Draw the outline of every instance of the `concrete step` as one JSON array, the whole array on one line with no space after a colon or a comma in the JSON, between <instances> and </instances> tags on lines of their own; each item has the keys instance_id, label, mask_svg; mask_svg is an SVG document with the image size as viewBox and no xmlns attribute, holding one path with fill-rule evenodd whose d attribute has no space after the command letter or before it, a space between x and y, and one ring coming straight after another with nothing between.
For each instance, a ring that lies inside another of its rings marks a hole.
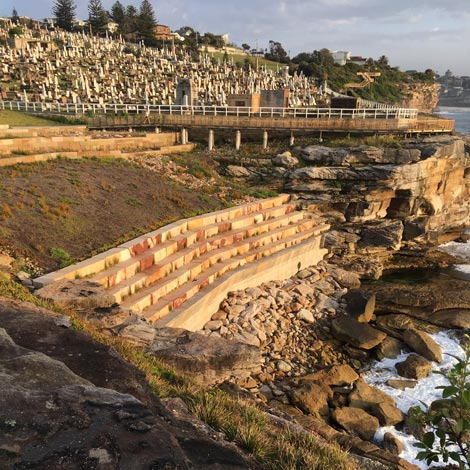
<instances>
[{"instance_id":1,"label":"concrete step","mask_svg":"<svg viewBox=\"0 0 470 470\"><path fill-rule=\"evenodd\" d=\"M296 233L286 238L283 238L269 245L264 245L247 252L228 259L222 262L212 266L203 272L196 278L191 281L179 286L174 290L164 295L147 307L143 309L142 314L145 319L151 322L157 321L169 313L200 292L201 289L207 288L219 278L226 273L246 264L251 263L266 256L269 256L291 246L299 244L312 237L319 235L325 230L326 226L321 225L313 227L305 231Z\"/></svg>"},{"instance_id":2,"label":"concrete step","mask_svg":"<svg viewBox=\"0 0 470 470\"><path fill-rule=\"evenodd\" d=\"M289 195L283 194L278 196L224 209L216 212L178 221L148 233L122 244L117 247L75 264L51 273L39 277L34 280L34 285L39 288L50 283L65 279L89 278L117 264L125 261L155 246L179 235L189 230L199 230L204 227L252 214L282 205L287 204L290 199Z\"/></svg>"},{"instance_id":3,"label":"concrete step","mask_svg":"<svg viewBox=\"0 0 470 470\"><path fill-rule=\"evenodd\" d=\"M267 229L259 234L238 240L236 236L230 235L232 243L226 245L218 249L208 251L195 258L189 263L182 264L180 269L167 274L157 285L145 285L146 273L140 273L129 280L120 284L108 291L115 297L116 302L120 302L123 308L140 311L154 303L162 296L181 286L184 282L191 281L216 264L226 261L239 255L245 255L246 260L251 258L246 254L260 247L277 243L278 241L309 230L317 225L314 219L303 219L298 222L284 226L278 226L279 220L275 219L261 224ZM256 230L253 226L249 231ZM288 219L289 214L284 217Z\"/></svg>"},{"instance_id":4,"label":"concrete step","mask_svg":"<svg viewBox=\"0 0 470 470\"><path fill-rule=\"evenodd\" d=\"M141 253L98 274L91 277L90 280L101 284L115 296L117 302L124 296L132 295L137 288L150 285L204 253L218 249L224 246L228 246L239 240L245 239L281 227L296 223L303 218L303 212L291 212L284 215L255 224L249 227L229 232L230 222L222 222L197 231L190 230ZM265 214L271 214L272 210L268 209ZM148 273L148 280L145 279L144 273ZM135 286L131 284L135 279Z\"/></svg>"}]
</instances>

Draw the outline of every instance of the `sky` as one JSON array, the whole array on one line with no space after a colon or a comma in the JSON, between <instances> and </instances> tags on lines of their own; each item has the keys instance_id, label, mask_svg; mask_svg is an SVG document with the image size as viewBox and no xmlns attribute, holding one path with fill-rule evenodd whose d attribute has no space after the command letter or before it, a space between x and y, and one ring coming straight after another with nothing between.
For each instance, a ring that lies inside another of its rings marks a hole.
<instances>
[{"instance_id":1,"label":"sky","mask_svg":"<svg viewBox=\"0 0 470 470\"><path fill-rule=\"evenodd\" d=\"M270 40L281 43L291 57L299 53L327 48L333 51L349 51L354 55L377 58L383 55L387 56L391 65L398 66L402 70L424 70L429 68L443 75L448 68L456 75L470 75L470 0L230 0L150 0L154 8L158 23L167 25L174 30L187 25L202 33L229 34L229 41L240 45L245 42L253 48L267 48ZM0 16L10 16L14 6L19 14L38 19L50 16L54 0L0 0ZM86 20L88 0L75 0L78 17ZM142 0L119 0L125 5L139 6ZM104 8L109 9L115 0L102 0Z\"/></svg>"}]
</instances>

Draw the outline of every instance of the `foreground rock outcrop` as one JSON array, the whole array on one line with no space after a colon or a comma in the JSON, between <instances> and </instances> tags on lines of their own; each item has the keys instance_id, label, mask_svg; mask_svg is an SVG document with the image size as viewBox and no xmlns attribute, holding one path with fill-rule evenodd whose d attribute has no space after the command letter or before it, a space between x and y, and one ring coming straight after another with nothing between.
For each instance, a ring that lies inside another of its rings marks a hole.
<instances>
[{"instance_id":1,"label":"foreground rock outcrop","mask_svg":"<svg viewBox=\"0 0 470 470\"><path fill-rule=\"evenodd\" d=\"M259 467L233 446L212 438L213 431L191 418L181 403L162 403L152 393L141 372L117 356L111 349L83 334L67 327L67 318L25 303L11 301L1 298L0 303L0 395L2 403L0 410L0 468L57 469L61 468L140 469L156 468L177 469L255 469Z\"/></svg>"}]
</instances>

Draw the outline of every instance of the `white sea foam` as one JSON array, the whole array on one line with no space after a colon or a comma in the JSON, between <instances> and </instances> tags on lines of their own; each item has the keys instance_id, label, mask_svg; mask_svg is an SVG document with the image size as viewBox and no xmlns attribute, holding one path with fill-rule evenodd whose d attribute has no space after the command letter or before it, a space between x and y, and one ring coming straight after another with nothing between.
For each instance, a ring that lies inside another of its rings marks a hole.
<instances>
[{"instance_id":1,"label":"white sea foam","mask_svg":"<svg viewBox=\"0 0 470 470\"><path fill-rule=\"evenodd\" d=\"M406 413L411 406L419 405L423 408L422 402L428 405L442 396L442 390L436 390L437 386L448 384L447 377L434 373L418 382L417 387L398 390L386 385L385 382L391 379L400 380L395 368L396 363L404 360L410 354L402 354L395 359L385 359L375 363L370 371L364 377L367 383L378 388L394 398L399 409ZM433 371L448 372L457 360L447 354L452 354L462 358L464 353L458 341L451 337L450 333L441 332L430 336L441 346L443 353L443 360L440 364L433 363ZM424 469L428 467L415 459L418 450L412 445L417 442L414 437L403 433L392 427L382 427L377 432L375 438L378 442L382 441L385 433L390 432L403 442L405 449L399 456Z\"/></svg>"},{"instance_id":2,"label":"white sea foam","mask_svg":"<svg viewBox=\"0 0 470 470\"><path fill-rule=\"evenodd\" d=\"M455 264L452 268L455 274L456 278L466 279L470 279L470 240L464 243L462 242L450 242L439 246L439 250L447 253L459 259L464 263L461 264Z\"/></svg>"},{"instance_id":3,"label":"white sea foam","mask_svg":"<svg viewBox=\"0 0 470 470\"><path fill-rule=\"evenodd\" d=\"M439 246L439 250L445 252L462 260L463 261L470 261L470 240L464 243L460 242L450 242Z\"/></svg>"}]
</instances>

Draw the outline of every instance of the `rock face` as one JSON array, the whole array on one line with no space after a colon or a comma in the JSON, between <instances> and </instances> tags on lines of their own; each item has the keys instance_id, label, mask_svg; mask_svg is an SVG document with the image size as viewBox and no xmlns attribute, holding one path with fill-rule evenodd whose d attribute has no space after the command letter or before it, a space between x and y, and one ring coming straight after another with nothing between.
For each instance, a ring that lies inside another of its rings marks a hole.
<instances>
[{"instance_id":1,"label":"rock face","mask_svg":"<svg viewBox=\"0 0 470 470\"><path fill-rule=\"evenodd\" d=\"M399 248L402 240L422 240L436 242L444 232L467 225L470 221L470 187L468 183L470 176L470 162L466 155L463 140L451 137L436 137L431 140L410 141L400 148L379 149L372 147L343 148L339 149L313 146L303 149L301 153L303 159L314 165L295 169L288 174L286 189L300 195L306 207L310 204L325 208L323 212L339 211L350 224L367 224L352 229L361 238L356 246L362 252L369 253L375 251ZM381 227L376 225L382 221L387 222Z\"/></svg>"},{"instance_id":2,"label":"rock face","mask_svg":"<svg viewBox=\"0 0 470 470\"><path fill-rule=\"evenodd\" d=\"M119 468L146 469L150 468L193 469L234 469L259 468L256 464L245 457L231 445L215 441L202 424L164 407L151 392L141 372L121 359L109 348L76 331L63 327L66 323L61 316L26 304L0 299L0 395L2 399L0 418L3 428L1 441L0 468L58 469L63 468L97 468L108 470Z\"/></svg>"},{"instance_id":3,"label":"rock face","mask_svg":"<svg viewBox=\"0 0 470 470\"><path fill-rule=\"evenodd\" d=\"M403 84L402 93L403 95L408 97L401 100L400 106L419 109L422 112L432 113L437 106L439 99L439 92L441 85L439 84L430 84L426 85L421 83L419 86L412 84Z\"/></svg>"}]
</instances>

